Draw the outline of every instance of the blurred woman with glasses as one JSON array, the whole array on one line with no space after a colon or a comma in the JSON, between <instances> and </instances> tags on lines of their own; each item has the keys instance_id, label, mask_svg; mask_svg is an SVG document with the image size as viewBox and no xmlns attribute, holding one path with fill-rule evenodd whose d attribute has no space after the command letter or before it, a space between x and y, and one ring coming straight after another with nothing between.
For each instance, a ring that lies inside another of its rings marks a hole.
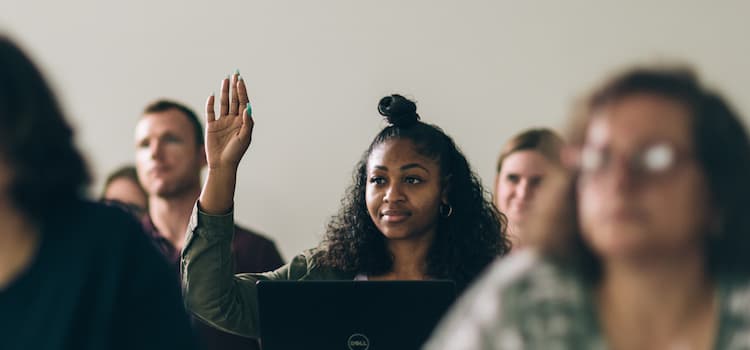
<instances>
[{"instance_id":1,"label":"blurred woman with glasses","mask_svg":"<svg viewBox=\"0 0 750 350\"><path fill-rule=\"evenodd\" d=\"M549 205L538 214L547 218L536 230L536 247L499 262L467 294L437 332L427 349L746 349L750 347L750 223L750 144L741 120L720 95L704 87L689 68L636 68L615 77L585 100L576 112L570 137L572 144L563 154L570 171L553 180L540 201Z\"/></svg>"}]
</instances>

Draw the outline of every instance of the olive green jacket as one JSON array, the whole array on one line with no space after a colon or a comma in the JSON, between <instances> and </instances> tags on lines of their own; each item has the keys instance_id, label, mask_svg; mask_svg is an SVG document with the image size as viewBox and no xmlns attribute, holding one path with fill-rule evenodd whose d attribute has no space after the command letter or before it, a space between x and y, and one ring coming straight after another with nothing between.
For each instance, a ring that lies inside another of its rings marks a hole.
<instances>
[{"instance_id":1,"label":"olive green jacket","mask_svg":"<svg viewBox=\"0 0 750 350\"><path fill-rule=\"evenodd\" d=\"M318 266L314 260L315 249L308 250L297 256L289 263L274 271L263 273L251 273L233 274L231 247L234 225L233 212L223 215L209 215L200 211L196 205L193 210L187 232L186 243L181 256L181 269L184 299L187 308L200 319L213 326L227 332L243 336L257 338L259 334L259 320L256 281L262 280L354 280L355 274Z\"/></svg>"}]
</instances>

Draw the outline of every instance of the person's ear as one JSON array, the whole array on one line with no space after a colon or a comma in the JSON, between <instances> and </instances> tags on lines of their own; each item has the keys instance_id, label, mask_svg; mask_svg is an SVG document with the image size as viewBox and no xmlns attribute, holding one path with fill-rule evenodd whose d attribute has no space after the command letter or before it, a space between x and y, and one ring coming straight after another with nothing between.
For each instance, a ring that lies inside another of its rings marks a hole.
<instances>
[{"instance_id":1,"label":"person's ear","mask_svg":"<svg viewBox=\"0 0 750 350\"><path fill-rule=\"evenodd\" d=\"M449 176L444 177L442 183L443 183L441 195L441 203L444 204L450 204L448 200L449 194L452 189L451 183L452 175L447 175Z\"/></svg>"}]
</instances>

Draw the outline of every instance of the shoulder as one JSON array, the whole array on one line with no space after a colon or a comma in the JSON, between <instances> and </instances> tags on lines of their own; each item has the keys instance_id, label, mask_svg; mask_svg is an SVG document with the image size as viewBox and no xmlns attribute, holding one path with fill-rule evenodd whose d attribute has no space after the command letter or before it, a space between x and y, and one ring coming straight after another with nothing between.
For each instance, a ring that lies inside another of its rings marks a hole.
<instances>
[{"instance_id":1,"label":"shoulder","mask_svg":"<svg viewBox=\"0 0 750 350\"><path fill-rule=\"evenodd\" d=\"M275 270L284 264L283 259L274 242L266 237L236 225L232 243L232 250L235 257L235 272L254 272Z\"/></svg>"},{"instance_id":2,"label":"shoulder","mask_svg":"<svg viewBox=\"0 0 750 350\"><path fill-rule=\"evenodd\" d=\"M480 298L493 298L503 305L498 305L509 317L517 311L523 314L530 309L553 304L558 305L578 305L583 303L585 298L585 290L583 280L576 272L571 269L561 265L550 259L542 256L533 250L525 250L500 259L492 264L475 286L471 288Z\"/></svg>"},{"instance_id":3,"label":"shoulder","mask_svg":"<svg viewBox=\"0 0 750 350\"><path fill-rule=\"evenodd\" d=\"M750 339L750 280L746 277L724 278L720 279L720 288L723 300L724 318L723 326L729 328L735 336L742 334L742 339Z\"/></svg>"},{"instance_id":4,"label":"shoulder","mask_svg":"<svg viewBox=\"0 0 750 350\"><path fill-rule=\"evenodd\" d=\"M79 279L85 279L84 275L93 272L82 267L97 266L96 273L118 272L127 260L125 256L129 251L135 236L139 236L140 226L133 217L120 209L102 204L81 200L74 200L49 215L40 223L43 237L46 248L45 253L58 259L63 258L52 268L57 269L68 269L72 279L73 274L79 274Z\"/></svg>"},{"instance_id":5,"label":"shoulder","mask_svg":"<svg viewBox=\"0 0 750 350\"><path fill-rule=\"evenodd\" d=\"M354 278L354 274L347 272L322 266L319 263L318 257L323 251L319 248L313 248L304 251L293 258L287 266L289 267L290 279L299 280L349 280Z\"/></svg>"},{"instance_id":6,"label":"shoulder","mask_svg":"<svg viewBox=\"0 0 750 350\"><path fill-rule=\"evenodd\" d=\"M716 348L727 349L748 349L747 345L750 341L750 276L744 271L731 272L727 271L720 271L717 276L719 288L720 312L719 330L717 335Z\"/></svg>"},{"instance_id":7,"label":"shoulder","mask_svg":"<svg viewBox=\"0 0 750 350\"><path fill-rule=\"evenodd\" d=\"M89 266L97 266L97 269L87 271L110 275L116 275L126 273L130 276L141 276L145 277L153 272L160 270L165 272L170 271L166 262L143 231L142 226L135 217L119 208L99 203L87 201L79 201L66 208L57 212L45 222L44 234L49 235L49 239L53 241L59 250L67 250L67 254L79 264ZM133 278L127 280L132 283Z\"/></svg>"},{"instance_id":8,"label":"shoulder","mask_svg":"<svg viewBox=\"0 0 750 350\"><path fill-rule=\"evenodd\" d=\"M523 344L522 348L536 348L540 346L544 348L558 340L581 336L588 328L585 285L580 277L573 271L528 249L497 260L462 297L436 332L434 345L456 341L478 343L475 345ZM530 339L534 339L533 344L526 343ZM437 346L435 348L449 348Z\"/></svg>"},{"instance_id":9,"label":"shoulder","mask_svg":"<svg viewBox=\"0 0 750 350\"><path fill-rule=\"evenodd\" d=\"M256 245L276 246L272 239L269 238L262 234L244 227L235 224L235 234L234 239L236 242L249 243Z\"/></svg>"},{"instance_id":10,"label":"shoulder","mask_svg":"<svg viewBox=\"0 0 750 350\"><path fill-rule=\"evenodd\" d=\"M81 200L73 203L68 207L56 213L45 223L47 230L68 236L72 235L96 241L103 240L111 244L117 241L127 239L135 232L143 232L141 225L134 216L120 208L95 202Z\"/></svg>"}]
</instances>

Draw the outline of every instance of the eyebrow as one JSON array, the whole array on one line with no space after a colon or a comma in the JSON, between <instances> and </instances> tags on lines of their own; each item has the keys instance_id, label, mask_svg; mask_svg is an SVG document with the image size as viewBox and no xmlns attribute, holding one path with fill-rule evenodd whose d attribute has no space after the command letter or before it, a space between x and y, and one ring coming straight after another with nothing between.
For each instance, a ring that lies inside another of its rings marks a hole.
<instances>
[{"instance_id":1,"label":"eyebrow","mask_svg":"<svg viewBox=\"0 0 750 350\"><path fill-rule=\"evenodd\" d=\"M401 169L402 171L414 168L418 168L422 169L428 173L430 173L430 171L425 167L417 163L411 163L400 167L400 171ZM389 169L385 166L379 165L375 165L374 168L379 170L388 171Z\"/></svg>"},{"instance_id":2,"label":"eyebrow","mask_svg":"<svg viewBox=\"0 0 750 350\"><path fill-rule=\"evenodd\" d=\"M181 136L171 131L168 131L164 133L158 136L160 137L157 138L161 139L169 137L170 137L182 140L181 139L183 138Z\"/></svg>"},{"instance_id":3,"label":"eyebrow","mask_svg":"<svg viewBox=\"0 0 750 350\"><path fill-rule=\"evenodd\" d=\"M148 134L138 139L140 141L139 142L148 140L154 137L159 140L170 137L173 138L181 140L184 138L178 134L171 131L168 131L161 134L155 135Z\"/></svg>"}]
</instances>

